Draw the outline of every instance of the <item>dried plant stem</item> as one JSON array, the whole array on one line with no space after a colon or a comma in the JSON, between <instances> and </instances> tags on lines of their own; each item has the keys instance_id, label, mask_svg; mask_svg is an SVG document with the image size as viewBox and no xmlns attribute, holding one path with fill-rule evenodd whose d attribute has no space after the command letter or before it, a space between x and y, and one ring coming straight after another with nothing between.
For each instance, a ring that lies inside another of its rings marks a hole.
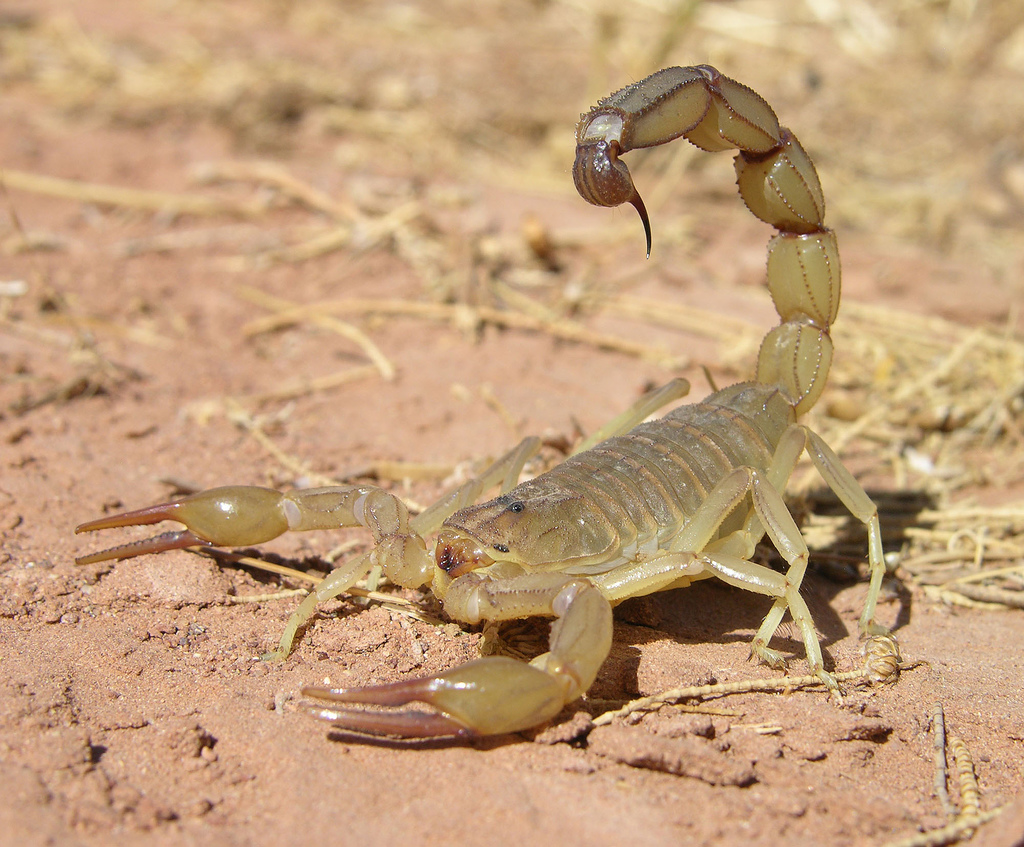
<instances>
[{"instance_id":1,"label":"dried plant stem","mask_svg":"<svg viewBox=\"0 0 1024 847\"><path fill-rule=\"evenodd\" d=\"M951 593L957 593L970 600L983 604L988 608L999 606L1024 609L1024 592L1018 590L1014 591L993 587L981 586L969 584L954 584L950 583L940 587Z\"/></svg>"},{"instance_id":2,"label":"dried plant stem","mask_svg":"<svg viewBox=\"0 0 1024 847\"><path fill-rule=\"evenodd\" d=\"M380 371L374 364L349 368L335 373L313 378L303 378L290 382L281 384L267 391L236 397L239 402L248 402L283 401L336 388L340 386L379 375Z\"/></svg>"},{"instance_id":3,"label":"dried plant stem","mask_svg":"<svg viewBox=\"0 0 1024 847\"><path fill-rule=\"evenodd\" d=\"M240 162L224 161L202 165L196 172L197 177L204 182L210 183L218 181L253 181L270 185L286 196L315 211L319 211L338 221L351 221L360 218L359 210L351 203L337 200L299 179L280 165L270 162Z\"/></svg>"},{"instance_id":4,"label":"dried plant stem","mask_svg":"<svg viewBox=\"0 0 1024 847\"><path fill-rule=\"evenodd\" d=\"M933 753L935 768L935 773L933 782L935 795L939 800L947 817L951 820L956 817L956 809L953 805L948 794L947 783L948 776L946 754L946 742L944 714L941 702L937 702L933 709L932 721L933 741Z\"/></svg>"},{"instance_id":5,"label":"dried plant stem","mask_svg":"<svg viewBox=\"0 0 1024 847\"><path fill-rule=\"evenodd\" d=\"M960 794L960 811L958 817L974 817L979 814L980 804L980 792L974 769L973 759L965 743L959 737L951 736L949 744L950 750L953 755Z\"/></svg>"},{"instance_id":6,"label":"dried plant stem","mask_svg":"<svg viewBox=\"0 0 1024 847\"><path fill-rule=\"evenodd\" d=\"M956 842L971 835L981 825L992 820L1002 813L1006 806L1002 806L993 810L968 817L961 817L948 825L904 839L897 841L890 842L884 847L942 847Z\"/></svg>"},{"instance_id":7,"label":"dried plant stem","mask_svg":"<svg viewBox=\"0 0 1024 847\"><path fill-rule=\"evenodd\" d=\"M815 675L806 676L743 680L727 683L721 683L672 689L659 694L634 700L618 709L605 712L594 719L594 726L606 725L614 720L637 712L650 711L685 700L708 698L742 693L784 691L822 684L821 679ZM837 682L848 682L866 679L870 673L865 667L856 670L833 675Z\"/></svg>"},{"instance_id":8,"label":"dried plant stem","mask_svg":"<svg viewBox=\"0 0 1024 847\"><path fill-rule=\"evenodd\" d=\"M235 401L228 397L226 402L228 409L228 416L236 423L244 427L261 446L283 466L296 476L305 478L319 485L336 485L340 484L338 480L311 471L305 463L280 448L266 435L258 421Z\"/></svg>"},{"instance_id":9,"label":"dried plant stem","mask_svg":"<svg viewBox=\"0 0 1024 847\"><path fill-rule=\"evenodd\" d=\"M679 304L675 304L624 295L610 300L602 310L618 316L625 316L649 323L683 331L697 336L706 337L734 345L737 339L746 336L759 341L763 334L763 330L748 322L719 313Z\"/></svg>"},{"instance_id":10,"label":"dried plant stem","mask_svg":"<svg viewBox=\"0 0 1024 847\"><path fill-rule=\"evenodd\" d=\"M908 380L899 387L888 400L887 406L879 405L869 410L843 429L830 439L833 449L841 453L843 449L854 437L863 433L869 426L885 419L890 409L932 388L950 375L978 345L983 334L979 331L971 333L934 365L929 372L917 375L916 379Z\"/></svg>"},{"instance_id":11,"label":"dried plant stem","mask_svg":"<svg viewBox=\"0 0 1024 847\"><path fill-rule=\"evenodd\" d=\"M659 694L634 700L619 709L603 713L594 719L594 725L602 725L637 712L654 710L663 705L674 704L682 700L714 697L741 693L775 691L786 691L798 688L823 685L821 678L816 675L747 680L673 689ZM887 634L870 637L864 644L864 662L861 667L855 670L834 674L833 679L837 682L861 682L882 683L895 682L901 670L916 666L916 663L907 664L902 662L898 644L893 636Z\"/></svg>"}]
</instances>

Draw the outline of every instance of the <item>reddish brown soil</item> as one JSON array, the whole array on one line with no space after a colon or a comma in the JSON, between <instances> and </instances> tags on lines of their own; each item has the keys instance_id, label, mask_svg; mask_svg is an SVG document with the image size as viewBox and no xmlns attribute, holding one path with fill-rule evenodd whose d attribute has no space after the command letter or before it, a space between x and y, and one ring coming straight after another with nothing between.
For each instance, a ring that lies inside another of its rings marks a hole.
<instances>
[{"instance_id":1,"label":"reddish brown soil","mask_svg":"<svg viewBox=\"0 0 1024 847\"><path fill-rule=\"evenodd\" d=\"M489 279L509 280L539 300L597 283L768 325L774 316L758 285L766 234L729 191L728 163L695 164L688 196L663 211L652 204L657 257L639 267L640 229L631 213L589 209L571 193L571 127L588 98L655 68L621 60L644 27L669 26L647 10L619 21L617 47L587 72L598 20L539 2L482 15L476 6L320 11L301 21L278 4L123 4L96 0L76 6L76 26L124 67L173 55L192 37L207 50L208 74L253 61L309 63L346 92L316 98L247 87L229 104L192 103L186 90L128 94L115 73L83 93L64 52L6 53L0 126L0 167L77 180L247 202L260 195L250 182L207 188L189 181L196 165L271 159L303 181L375 218L410 199L419 204L413 223L391 236L297 263L268 260L266 251L328 228L325 217L284 201L254 218L175 216L58 198L9 186L0 198L0 282L24 280L0 300L0 842L15 844L558 844L878 844L947 822L933 791L933 704L972 751L985 810L1019 799L977 842L1008 845L1023 833L1020 793L1024 768L1024 613L943 606L909 590L891 593L881 610L914 666L895 685L850 691L839 708L820 691L743 695L710 702L711 717L668 710L580 734L556 728L599 702L569 708L550 733L459 743L376 743L333 733L295 708L302 684L361 685L438 672L477 655L479 635L345 600L328 605L283 664L261 662L297 601L229 602L294 584L179 552L84 567L73 561L105 540L72 535L78 522L167 498L170 477L202 488L230 482L289 486L301 481L225 414L225 397L239 397L277 446L318 473L341 477L382 460L460 464L500 453L524 434L589 432L670 371L655 363L530 331L487 327L478 335L416 318L354 319L398 367L394 382L375 377L281 401L244 398L365 363L355 345L312 321L253 336L244 327L268 312L244 297L243 285L302 304L342 298L490 303ZM846 297L980 325L1004 325L1020 304L1022 256L1021 186L1002 192L970 178L987 142L1019 163L1019 137L1004 136L998 99L977 93L971 74L990 74L988 93L1022 88L1013 64L929 66L924 47L899 66L899 44L868 69L840 48L845 30L805 20L802 3L790 9L803 56L731 39L708 17L658 64L711 60L763 93L818 157L846 256ZM748 642L767 606L761 598L709 582L657 598L617 623L615 645L590 698L622 701L683 685L774 675L747 661ZM855 622L866 588L810 573L804 587L830 662L840 671L860 664ZM582 314L587 327L717 364L714 345L637 322ZM869 204L896 176L870 159L898 155L905 188L938 179L940 198L961 178L978 193L922 206L916 219L894 188L890 206ZM76 39L46 40L46 28L71 25L41 2L3 21L4 32L70 51ZM325 554L337 536L286 537L265 547L293 562ZM533 216L553 240L553 272L523 245L523 218ZM913 94L870 109L863 105L905 71ZM386 485L422 504L442 490L438 480ZM196 236L167 252L136 251L141 238ZM82 89L100 72L80 44ZM980 492L988 502L1012 503L1021 488ZM799 642L780 638L802 674ZM686 371L701 396L707 383L696 366ZM943 141L958 130L973 143L957 147ZM941 94L917 84L940 75Z\"/></svg>"}]
</instances>

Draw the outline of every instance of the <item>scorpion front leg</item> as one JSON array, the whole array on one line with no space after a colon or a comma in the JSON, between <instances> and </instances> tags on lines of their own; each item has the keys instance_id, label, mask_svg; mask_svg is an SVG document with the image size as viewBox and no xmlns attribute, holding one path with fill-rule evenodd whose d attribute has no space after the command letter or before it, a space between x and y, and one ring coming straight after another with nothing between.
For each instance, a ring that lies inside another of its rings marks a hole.
<instances>
[{"instance_id":1,"label":"scorpion front leg","mask_svg":"<svg viewBox=\"0 0 1024 847\"><path fill-rule=\"evenodd\" d=\"M353 689L305 688L303 694L325 701L349 704L362 708L308 705L310 713L344 730L408 737L503 734L528 729L551 719L591 686L612 645L612 605L590 581L558 574L530 574L499 580L472 573L453 580L445 592L444 607L452 617L471 623L516 619L532 616L554 616L548 651L528 664L504 657L484 657L434 677L385 685ZM415 702L424 703L438 711L430 712L399 708ZM370 706L392 707L386 710L364 708Z\"/></svg>"}]
</instances>

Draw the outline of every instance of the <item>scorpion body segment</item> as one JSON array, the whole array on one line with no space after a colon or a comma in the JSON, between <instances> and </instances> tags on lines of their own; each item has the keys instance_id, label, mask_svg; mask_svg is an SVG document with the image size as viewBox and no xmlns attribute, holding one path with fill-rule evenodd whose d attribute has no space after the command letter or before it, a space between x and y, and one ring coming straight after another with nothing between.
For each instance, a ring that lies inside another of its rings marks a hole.
<instances>
[{"instance_id":1,"label":"scorpion body segment","mask_svg":"<svg viewBox=\"0 0 1024 847\"><path fill-rule=\"evenodd\" d=\"M782 322L768 333L760 348L755 379L719 390L701 402L678 407L659 420L641 423L653 410L685 395L689 386L680 379L648 395L586 442L566 462L527 482L515 484L525 464L539 448L538 439L528 439L477 477L414 518L395 496L372 486L340 486L287 493L237 486L207 491L166 504L83 524L78 532L177 519L187 530L83 557L84 563L197 544L239 546L258 543L286 531L362 525L374 536L373 549L344 563L311 591L291 617L274 655L283 659L319 604L345 592L378 564L392 581L410 587L429 586L452 618L469 623L541 616L554 617L548 651L527 664L499 657L483 658L434 677L357 689L305 688L320 704L307 706L313 714L349 731L408 736L505 733L537 726L589 689L612 645L612 606L622 600L712 577L771 598L772 604L751 645L754 655L778 668L784 658L767 646L788 610L798 626L812 671L833 690L810 614L800 593L809 551L781 495L800 456L806 451L825 482L868 529L871 580L859 626L864 634L883 632L873 618L884 567L877 511L864 491L821 438L796 421L823 391L832 355L829 331L840 304L840 267L835 235L825 227L821 186L809 157L760 96L708 66L665 69L604 99L579 121L574 178L581 196L598 205L633 204L643 219L649 252L651 237L647 212L621 155L683 137L705 151L735 150L739 194L753 214L777 229L768 247L767 281ZM751 561L755 546L766 534L788 564L784 574ZM473 506L485 489L499 486L498 498ZM416 701L433 707L428 713L407 707ZM433 552L423 538L438 533Z\"/></svg>"}]
</instances>

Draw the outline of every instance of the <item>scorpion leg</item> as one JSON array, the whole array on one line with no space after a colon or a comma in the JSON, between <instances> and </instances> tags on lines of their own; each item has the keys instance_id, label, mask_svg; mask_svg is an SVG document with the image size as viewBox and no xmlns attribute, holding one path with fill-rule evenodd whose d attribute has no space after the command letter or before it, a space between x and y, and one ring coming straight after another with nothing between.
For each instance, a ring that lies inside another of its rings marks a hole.
<instances>
[{"instance_id":1,"label":"scorpion leg","mask_svg":"<svg viewBox=\"0 0 1024 847\"><path fill-rule=\"evenodd\" d=\"M752 652L772 667L783 667L782 655L767 647L768 638L760 638L770 626L769 639L787 608L800 628L811 668L831 689L836 687L834 680L824 671L820 647L806 604L799 594L808 559L807 546L778 489L777 482L787 479L801 450L796 433L781 441L777 459L766 473L747 467L738 468L720 481L674 540L668 552L621 566L607 573L593 576L591 580L613 602L687 584L693 580L712 575L742 588L775 597L776 601L752 644ZM765 532L790 566L785 575L749 561L757 541ZM743 528L712 542L714 535L726 517L750 494L753 509Z\"/></svg>"},{"instance_id":2,"label":"scorpion leg","mask_svg":"<svg viewBox=\"0 0 1024 847\"><path fill-rule=\"evenodd\" d=\"M821 437L809 429L805 429L809 443L808 452L815 466L832 491L837 495L854 517L866 525L868 532L868 546L870 581L863 611L859 623L861 634L871 636L888 634L888 629L875 620L876 606L886 568L881 540L881 530L877 508L860 484L845 467L833 451Z\"/></svg>"},{"instance_id":3,"label":"scorpion leg","mask_svg":"<svg viewBox=\"0 0 1024 847\"><path fill-rule=\"evenodd\" d=\"M859 627L862 636L888 635L888 629L874 620L877 599L886 569L881 542L881 531L876 507L863 489L821 437L805 426L794 424L783 435L769 471L769 479L773 487L782 491L798 457L805 449L825 482L851 513L867 527L870 582ZM787 608L785 598L780 598L772 607L754 638L754 652L770 664L774 664L777 654L766 647L777 629ZM755 511L749 517L743 531L759 539L761 532L760 521ZM795 578L791 570L787 578Z\"/></svg>"},{"instance_id":4,"label":"scorpion leg","mask_svg":"<svg viewBox=\"0 0 1024 847\"><path fill-rule=\"evenodd\" d=\"M417 587L431 581L433 574L433 562L426 550L422 538L438 529L451 514L477 498L481 491L500 483L503 492L513 487L525 464L540 448L540 439L530 436L487 468L481 474L458 487L419 514L408 520L407 534L393 537L395 541L385 547L376 529L373 534L376 545L374 549L343 564L329 573L303 600L291 615L282 633L277 650L263 657L272 660L282 660L288 656L297 633L312 618L318 606L344 593L366 576L374 565L379 565L390 580L407 587ZM421 578L404 579L403 565L410 558L425 569ZM391 494L386 495L404 510L405 506Z\"/></svg>"},{"instance_id":5,"label":"scorpion leg","mask_svg":"<svg viewBox=\"0 0 1024 847\"><path fill-rule=\"evenodd\" d=\"M838 690L838 685L832 675L824 670L822 654L812 618L805 602L799 592L799 586L783 575L767 567L724 553L709 552L702 555L701 559L717 578L737 587L778 598L784 601L800 631L803 639L810 669L830 690ZM754 646L756 653L770 663L777 654L769 650L766 657Z\"/></svg>"},{"instance_id":6,"label":"scorpion leg","mask_svg":"<svg viewBox=\"0 0 1024 847\"><path fill-rule=\"evenodd\" d=\"M676 378L664 385L646 393L626 410L602 426L588 437L575 446L571 455L576 455L592 448L604 440L627 432L669 403L686 396L689 392L690 386L689 382L682 378Z\"/></svg>"},{"instance_id":7,"label":"scorpion leg","mask_svg":"<svg viewBox=\"0 0 1024 847\"><path fill-rule=\"evenodd\" d=\"M483 491L500 484L500 492L505 493L515 487L526 463L538 453L541 447L541 439L532 436L525 439L518 445L479 474L453 490L411 520L412 529L423 536L438 530L445 520L458 510L474 503Z\"/></svg>"},{"instance_id":8,"label":"scorpion leg","mask_svg":"<svg viewBox=\"0 0 1024 847\"><path fill-rule=\"evenodd\" d=\"M485 657L433 677L373 687L351 689L305 688L303 694L324 701L352 704L356 709L319 705L307 707L313 715L345 730L409 737L504 734L530 728L553 718L565 705L581 696L592 684L612 645L612 605L590 581L554 573L530 574L498 580L472 572L452 581L444 597L445 608L453 617L470 622L507 620L540 615L554 617L548 651L528 664L504 657ZM432 706L436 713L400 708L418 702ZM370 710L367 706L400 707L396 710Z\"/></svg>"},{"instance_id":9,"label":"scorpion leg","mask_svg":"<svg viewBox=\"0 0 1024 847\"><path fill-rule=\"evenodd\" d=\"M613 603L632 597L641 596L674 587L682 587L692 581L713 575L702 565L700 550L713 549L735 558L750 558L757 539L762 535L761 520L753 511L746 524L752 530L739 530L713 542L714 536L723 521L745 498L759 475L749 468L738 468L719 482L672 542L670 549L589 577Z\"/></svg>"}]
</instances>

